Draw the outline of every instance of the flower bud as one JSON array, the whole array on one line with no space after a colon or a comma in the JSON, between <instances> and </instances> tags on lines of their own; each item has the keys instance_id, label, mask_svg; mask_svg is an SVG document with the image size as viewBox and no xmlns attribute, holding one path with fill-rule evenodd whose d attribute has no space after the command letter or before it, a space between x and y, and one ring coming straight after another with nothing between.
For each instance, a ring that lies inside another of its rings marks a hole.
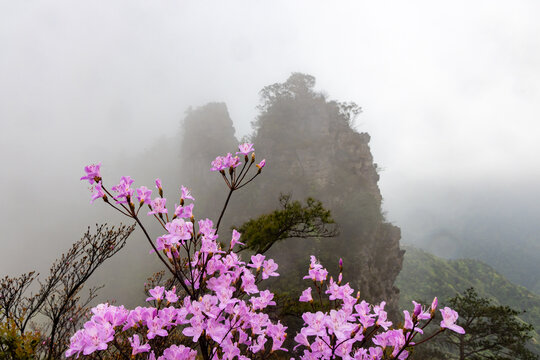
<instances>
[{"instance_id":1,"label":"flower bud","mask_svg":"<svg viewBox=\"0 0 540 360\"><path fill-rule=\"evenodd\" d=\"M435 297L432 303L430 313L431 317L433 317L435 313L436 309L438 305L438 301L437 297Z\"/></svg>"},{"instance_id":2,"label":"flower bud","mask_svg":"<svg viewBox=\"0 0 540 360\"><path fill-rule=\"evenodd\" d=\"M351 339L355 337L356 335L360 330L362 328L361 325L358 325L351 333L350 337Z\"/></svg>"}]
</instances>

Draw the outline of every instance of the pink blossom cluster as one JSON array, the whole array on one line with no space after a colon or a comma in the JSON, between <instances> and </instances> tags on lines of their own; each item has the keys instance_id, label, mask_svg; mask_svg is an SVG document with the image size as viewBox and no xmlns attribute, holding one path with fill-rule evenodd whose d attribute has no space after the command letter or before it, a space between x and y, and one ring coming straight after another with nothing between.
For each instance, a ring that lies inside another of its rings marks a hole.
<instances>
[{"instance_id":1,"label":"pink blossom cluster","mask_svg":"<svg viewBox=\"0 0 540 360\"><path fill-rule=\"evenodd\" d=\"M238 155L239 154L244 156L246 163L249 158L249 154L253 152L252 157L254 157L254 151L253 144L248 143L244 143L239 145L239 150L236 154L236 156L234 156L230 153L224 156L218 156L211 164L211 171L223 171L229 168L233 169L241 165L240 159ZM267 162L263 159L260 163L255 165L258 169L262 169Z\"/></svg>"},{"instance_id":2,"label":"pink blossom cluster","mask_svg":"<svg viewBox=\"0 0 540 360\"><path fill-rule=\"evenodd\" d=\"M146 301L158 301L157 307L141 307L131 310L106 304L101 304L92 309L94 316L71 339L71 345L65 356L88 355L99 350L106 350L111 342L123 332L135 329L138 333L129 338L133 356L142 352L149 353L149 358L156 358L149 343L141 343L141 338L146 342L158 337L165 337L174 331L179 331L195 343L203 336L213 342L216 355L219 348L221 359L231 359L240 355L240 348L244 348L244 352L253 354L263 351L268 340L272 340L272 350L282 350L286 327L279 323L272 323L267 315L262 311L269 305L276 305L272 300L274 295L269 290L259 291L256 282L256 275L245 267L240 267L237 258L233 260L224 258L215 262L219 269L214 268L216 276L211 278L209 286L211 292L194 301L187 295L180 303L174 290L166 292L164 287L156 287L150 290L150 296ZM196 352L192 351L186 352L185 348L173 346L164 351L157 359L180 359L195 358ZM239 292L253 295L246 299L240 299ZM246 291L238 290L245 286Z\"/></svg>"},{"instance_id":3,"label":"pink blossom cluster","mask_svg":"<svg viewBox=\"0 0 540 360\"><path fill-rule=\"evenodd\" d=\"M151 201L151 190L143 186L136 190L139 208L146 203L151 210L147 215L154 215L167 232L155 240L155 250L165 255L171 265L178 270L176 275L181 287L180 292L160 286L150 289L147 300L154 303L154 307L141 307L131 310L106 304L99 305L92 310L94 315L72 338L66 356L89 355L97 351L105 351L127 337L131 346L132 356L141 353L148 353L149 358L168 359L180 359L195 358L196 352L188 348L174 345L164 350L162 354L156 354L151 346L153 339L165 338L172 333L181 334L195 344L204 345L211 353L211 358L218 359L246 358L259 352L281 350L286 334L286 327L279 322L272 322L264 310L269 306L275 305L273 293L268 290L261 290L258 285L262 280L277 276L278 265L271 259L259 254L253 255L247 264L234 251L237 244L244 245L240 240L241 234L234 230L228 248L223 250L213 221L209 219L195 221L193 214L194 204L186 204L185 200L195 200L186 186L181 187L180 205L176 205L173 218L169 218L161 182L158 178L155 183L160 195ZM118 210L138 220L138 211L132 201L134 190L130 188L134 181L129 177L122 177L119 184L111 188L117 194L112 196L120 207L110 204ZM83 179L95 182L99 176L95 167L88 167L87 176ZM248 145L240 145L240 150L245 152L254 150Z\"/></svg>"},{"instance_id":4,"label":"pink blossom cluster","mask_svg":"<svg viewBox=\"0 0 540 360\"><path fill-rule=\"evenodd\" d=\"M92 309L93 316L72 338L66 357L88 355L99 351L122 350L129 344L131 358L139 354L158 360L195 359L199 354L206 360L245 360L257 357L263 358L273 351L288 351L283 347L287 328L279 322L272 322L267 312L269 306L276 305L272 291L258 288L261 281L278 276L278 264L261 254L253 254L246 264L238 254L241 234L234 229L228 246L219 240L218 230L228 199L216 224L210 219L194 220L194 203L186 204L187 200L196 201L187 187L181 186L180 205L175 204L174 212L169 212L161 180L156 178L157 197L151 198L152 191L143 185L135 190L131 187L134 181L126 175L109 192L103 184L99 164L85 167L86 176L81 177L92 185L92 201L101 198L116 210L137 221L157 255L173 276L173 285L168 288L158 285L148 290L148 301L154 305L127 310L122 306L101 304ZM349 360L382 359L384 354L396 359L407 359L414 337L433 319L437 303L436 298L428 311L415 302L412 315L405 310L403 325L394 329L387 317L384 301L375 306L361 300L348 283L342 285L342 259L339 263L340 273L336 282L314 256L311 256L309 270L304 279L312 280L313 285L302 292L299 301L311 303L313 311L302 314L304 325L294 339L302 360L340 358ZM253 180L265 165L265 159L256 165L256 174L249 178L245 178L255 160L253 144L240 144L237 154L244 155L245 162L238 174L236 168L241 165L239 157L230 153L213 161L211 170L220 172L230 190L230 194ZM154 239L150 238L137 214L145 204L149 209L148 214L157 220L166 233ZM463 329L456 325L457 313L446 307L442 312L441 332L446 328L463 334ZM182 337L184 345L161 346L171 336ZM155 344L160 344L161 353L157 354ZM313 290L317 293L318 304L314 301ZM107 195L117 201L113 204L108 201ZM323 293L328 297L328 302L322 301ZM134 194L138 203L134 203Z\"/></svg>"},{"instance_id":5,"label":"pink blossom cluster","mask_svg":"<svg viewBox=\"0 0 540 360\"><path fill-rule=\"evenodd\" d=\"M230 252L225 255L217 254L211 257L201 252L193 266L207 262L206 276L195 276L190 280L199 282L195 287L205 286L211 292L194 301L187 295L180 304L174 304L179 300L174 291L165 291L164 287L159 286L149 290L150 296L147 301L158 301L158 307L138 307L133 310L126 310L123 306L117 307L106 304L102 304L93 309L94 316L71 339L71 345L65 356L88 355L98 350L105 350L118 333L135 328L148 340L168 336L173 328L180 327L183 335L190 338L195 344L201 336L209 338L222 355L221 359L232 359L236 356L240 356L240 348L244 348L244 352L254 354L263 351L268 340L272 340L272 350L282 350L286 327L279 323L272 323L267 315L263 311L268 305L275 305L272 292L266 290L260 291L257 285L258 275L267 269L271 276L279 276L274 270L278 267L270 260L253 256L252 261L246 266L235 253ZM136 333L130 340L133 355L151 351L149 343L143 344ZM188 353L188 357L168 357L166 352L174 351L169 348L157 359L184 359L195 355ZM164 303L167 307L160 308L160 302ZM262 266L262 272L253 270ZM192 272L196 275L201 270ZM246 294L249 298L241 299ZM151 353L150 358L156 354Z\"/></svg>"},{"instance_id":6,"label":"pink blossom cluster","mask_svg":"<svg viewBox=\"0 0 540 360\"><path fill-rule=\"evenodd\" d=\"M225 156L218 156L211 164L212 166L211 171L220 171L224 170L228 168L235 168L241 164L241 163L238 156L234 156L230 153L229 153Z\"/></svg>"},{"instance_id":7,"label":"pink blossom cluster","mask_svg":"<svg viewBox=\"0 0 540 360\"><path fill-rule=\"evenodd\" d=\"M422 305L413 301L414 309L412 316L406 309L404 313L405 319L403 325L397 328L392 328L392 322L388 320L384 301L377 305L371 305L364 300L360 301L359 295L353 296L354 291L348 283L341 286L342 275L341 271L337 282L331 278L327 281L328 271L319 264L316 258L312 256L308 275L303 279L311 279L320 296L322 292L328 296L329 304L334 304L333 308L326 312L307 312L302 315L304 326L294 339L297 344L295 348L304 348L301 360L327 359L340 358L345 359L366 360L383 359L384 354L390 355L392 359L406 359L409 355L407 348L415 346L413 339L417 333L423 333L423 329L427 323L421 324L422 320L432 321L437 305L437 298L434 299L429 312L424 309ZM455 324L458 314L454 311L446 307L442 312L443 320L440 325L442 329L447 328L459 333L464 333L463 329ZM308 287L300 296L299 301L313 303L312 288ZM322 299L319 295L321 307L323 306ZM340 270L343 264L340 259Z\"/></svg>"},{"instance_id":8,"label":"pink blossom cluster","mask_svg":"<svg viewBox=\"0 0 540 360\"><path fill-rule=\"evenodd\" d=\"M146 300L157 302L157 307L141 307L131 310L106 304L102 304L93 309L94 316L71 339L71 345L65 356L88 355L99 350L105 350L118 333L136 328L143 339L151 340L157 337L166 337L173 329L180 328L182 334L197 343L202 336L212 340L216 354L218 348L222 359L232 359L240 354L241 347L247 353L254 354L263 351L268 340L272 340L272 351L282 350L286 327L279 323L273 323L263 311L268 305L275 305L274 296L269 290L260 291L257 284L261 277L277 276L277 264L261 255L252 256L248 264L242 262L236 253L219 251L215 239L211 239L209 249L197 251L191 260L193 271L185 283L194 289L205 288L209 292L194 301L190 296L185 296L179 304L175 290L166 291L164 287L158 286L149 291L150 297ZM142 344L136 333L130 340L133 355L143 352L152 352L149 343ZM201 228L207 234L212 233L211 223L207 219ZM158 359L173 359L164 352ZM192 357L192 353L187 353L188 357L173 357L180 359Z\"/></svg>"}]
</instances>

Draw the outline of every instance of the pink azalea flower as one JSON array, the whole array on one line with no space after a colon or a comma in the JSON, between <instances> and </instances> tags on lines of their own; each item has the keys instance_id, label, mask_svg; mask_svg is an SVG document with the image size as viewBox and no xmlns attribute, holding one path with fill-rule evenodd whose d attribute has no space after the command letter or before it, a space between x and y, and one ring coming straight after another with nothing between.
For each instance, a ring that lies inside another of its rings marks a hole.
<instances>
[{"instance_id":1,"label":"pink azalea flower","mask_svg":"<svg viewBox=\"0 0 540 360\"><path fill-rule=\"evenodd\" d=\"M149 294L152 295L145 300L147 301L151 301L155 300L156 301L160 301L163 299L163 295L165 288L161 286L158 286L154 288L149 290Z\"/></svg>"},{"instance_id":2,"label":"pink azalea flower","mask_svg":"<svg viewBox=\"0 0 540 360\"><path fill-rule=\"evenodd\" d=\"M144 204L142 203L149 204L151 201L151 196L152 190L149 189L145 186L141 186L136 190L137 192L137 200L138 198L140 204Z\"/></svg>"},{"instance_id":3,"label":"pink azalea flower","mask_svg":"<svg viewBox=\"0 0 540 360\"><path fill-rule=\"evenodd\" d=\"M174 285L173 287L170 291L166 291L165 293L165 297L168 302L170 303L174 303L178 301L178 297L176 294L176 288Z\"/></svg>"},{"instance_id":4,"label":"pink azalea flower","mask_svg":"<svg viewBox=\"0 0 540 360\"><path fill-rule=\"evenodd\" d=\"M328 272L317 260L315 256L311 256L310 268L308 271L308 275L303 277L303 279L312 279L312 280L317 282L317 281L322 283L327 278Z\"/></svg>"},{"instance_id":5,"label":"pink azalea flower","mask_svg":"<svg viewBox=\"0 0 540 360\"><path fill-rule=\"evenodd\" d=\"M100 317L104 317L107 312L109 311L110 305L107 303L101 303L91 309L91 312L96 316Z\"/></svg>"},{"instance_id":6,"label":"pink azalea flower","mask_svg":"<svg viewBox=\"0 0 540 360\"><path fill-rule=\"evenodd\" d=\"M162 360L195 360L197 353L196 351L182 345L172 345L172 346L164 350L163 356L159 358Z\"/></svg>"},{"instance_id":7,"label":"pink azalea flower","mask_svg":"<svg viewBox=\"0 0 540 360\"><path fill-rule=\"evenodd\" d=\"M276 303L272 300L274 296L275 295L268 290L264 290L259 293L260 297L257 298L253 297L250 300L253 306L254 311L255 310L260 310L265 308L270 305L276 305Z\"/></svg>"},{"instance_id":8,"label":"pink azalea flower","mask_svg":"<svg viewBox=\"0 0 540 360\"><path fill-rule=\"evenodd\" d=\"M218 253L224 253L224 251L221 251L216 240L219 237L216 235L212 235L208 236L202 236L201 241L201 245L200 252L203 253L211 254Z\"/></svg>"},{"instance_id":9,"label":"pink azalea flower","mask_svg":"<svg viewBox=\"0 0 540 360\"><path fill-rule=\"evenodd\" d=\"M91 202L92 204L96 199L105 197L105 193L102 188L101 181L97 183L96 184L93 188L93 192L90 203Z\"/></svg>"},{"instance_id":10,"label":"pink azalea flower","mask_svg":"<svg viewBox=\"0 0 540 360\"><path fill-rule=\"evenodd\" d=\"M190 199L194 201L196 201L195 200L191 194L190 190L184 186L181 186L181 199Z\"/></svg>"},{"instance_id":11,"label":"pink azalea flower","mask_svg":"<svg viewBox=\"0 0 540 360\"><path fill-rule=\"evenodd\" d=\"M86 166L85 167L84 169L87 175L80 178L80 180L88 180L91 185L98 179L101 178L100 171L100 169L101 163L97 164L94 164Z\"/></svg>"},{"instance_id":12,"label":"pink azalea flower","mask_svg":"<svg viewBox=\"0 0 540 360\"><path fill-rule=\"evenodd\" d=\"M207 325L206 332L207 336L208 336L218 343L221 343L225 337L229 332L229 327L223 324L219 321L214 318L210 318Z\"/></svg>"},{"instance_id":13,"label":"pink azalea flower","mask_svg":"<svg viewBox=\"0 0 540 360\"><path fill-rule=\"evenodd\" d=\"M170 245L177 244L186 240L188 240L192 237L193 231L193 223L184 221L185 220L181 218L177 218L172 221L165 224L165 227L169 233L161 237Z\"/></svg>"},{"instance_id":14,"label":"pink azalea flower","mask_svg":"<svg viewBox=\"0 0 540 360\"><path fill-rule=\"evenodd\" d=\"M199 232L204 235L212 235L215 233L215 229L213 229L213 224L212 220L208 219L198 221L199 228Z\"/></svg>"},{"instance_id":15,"label":"pink azalea flower","mask_svg":"<svg viewBox=\"0 0 540 360\"><path fill-rule=\"evenodd\" d=\"M326 336L326 328L325 324L326 320L326 315L319 311L314 314L308 312L303 314L302 317L304 321L307 326L305 329L305 335L310 336L314 335L317 336Z\"/></svg>"},{"instance_id":16,"label":"pink azalea flower","mask_svg":"<svg viewBox=\"0 0 540 360\"><path fill-rule=\"evenodd\" d=\"M203 326L204 318L201 316L193 316L190 320L190 327L187 327L182 330L182 333L186 336L191 337L193 338L193 342L197 342L203 331Z\"/></svg>"},{"instance_id":17,"label":"pink azalea flower","mask_svg":"<svg viewBox=\"0 0 540 360\"><path fill-rule=\"evenodd\" d=\"M123 305L118 307L114 306L110 306L107 310L103 316L103 318L107 321L114 327L122 325L126 320L129 314L129 312Z\"/></svg>"},{"instance_id":18,"label":"pink azalea flower","mask_svg":"<svg viewBox=\"0 0 540 360\"><path fill-rule=\"evenodd\" d=\"M70 339L70 344L68 349L65 354L66 357L70 357L74 355L77 355L77 359L78 358L80 354L84 349L86 340L86 336L85 335L84 330L78 330Z\"/></svg>"},{"instance_id":19,"label":"pink azalea flower","mask_svg":"<svg viewBox=\"0 0 540 360\"><path fill-rule=\"evenodd\" d=\"M256 269L259 270L263 264L265 257L265 256L261 254L256 254L258 255L252 255L251 258L251 263L246 266L251 267Z\"/></svg>"},{"instance_id":20,"label":"pink azalea flower","mask_svg":"<svg viewBox=\"0 0 540 360\"><path fill-rule=\"evenodd\" d=\"M128 197L132 197L134 191L130 188L131 184L135 181L128 176L122 176L119 184L110 188L114 191L118 193L114 198L116 199L118 203L127 203L127 199Z\"/></svg>"},{"instance_id":21,"label":"pink azalea flower","mask_svg":"<svg viewBox=\"0 0 540 360\"><path fill-rule=\"evenodd\" d=\"M270 278L269 277L273 276L275 277L280 275L276 272L274 271L278 269L278 264L274 262L273 258L268 260L263 261L263 265L262 280Z\"/></svg>"},{"instance_id":22,"label":"pink azalea flower","mask_svg":"<svg viewBox=\"0 0 540 360\"><path fill-rule=\"evenodd\" d=\"M148 215L150 215L162 213L166 214L168 212L166 208L166 198L159 198L159 197L154 199L151 203L151 205L152 211L148 212Z\"/></svg>"},{"instance_id":23,"label":"pink azalea flower","mask_svg":"<svg viewBox=\"0 0 540 360\"><path fill-rule=\"evenodd\" d=\"M148 329L147 338L150 340L158 336L164 337L168 335L168 333L164 328L163 330L163 326L165 326L165 321L162 319L158 317L155 318L147 321L146 325Z\"/></svg>"},{"instance_id":24,"label":"pink azalea flower","mask_svg":"<svg viewBox=\"0 0 540 360\"><path fill-rule=\"evenodd\" d=\"M413 329L414 324L411 317L410 313L406 310L403 311L404 315L404 328L409 330ZM423 330L419 327L414 327L414 331L419 333L423 334Z\"/></svg>"},{"instance_id":25,"label":"pink azalea flower","mask_svg":"<svg viewBox=\"0 0 540 360\"><path fill-rule=\"evenodd\" d=\"M370 359L382 359L383 355L383 349L379 347L370 347L369 350Z\"/></svg>"},{"instance_id":26,"label":"pink azalea flower","mask_svg":"<svg viewBox=\"0 0 540 360\"><path fill-rule=\"evenodd\" d=\"M84 334L86 338L83 354L88 355L92 353L97 350L104 350L108 348L108 343L114 339L114 330L111 325L107 323L100 324L90 321L84 324Z\"/></svg>"},{"instance_id":27,"label":"pink azalea flower","mask_svg":"<svg viewBox=\"0 0 540 360\"><path fill-rule=\"evenodd\" d=\"M268 335L272 338L273 342L271 351L281 350L286 351L288 350L281 347L286 338L286 331L287 327L283 326L278 320L278 324L269 324L267 330L268 328L267 335Z\"/></svg>"},{"instance_id":28,"label":"pink azalea flower","mask_svg":"<svg viewBox=\"0 0 540 360\"><path fill-rule=\"evenodd\" d=\"M239 144L239 151L235 153L238 154L242 154L247 156L249 153L254 151L253 146L254 145L249 143Z\"/></svg>"},{"instance_id":29,"label":"pink azalea flower","mask_svg":"<svg viewBox=\"0 0 540 360\"><path fill-rule=\"evenodd\" d=\"M404 315L404 328L407 329L412 329L413 325L413 320L412 322L411 316L409 312L410 311L405 310L403 311Z\"/></svg>"},{"instance_id":30,"label":"pink azalea flower","mask_svg":"<svg viewBox=\"0 0 540 360\"><path fill-rule=\"evenodd\" d=\"M217 156L215 160L211 162L212 167L211 170L212 171L222 171L227 168L224 163L224 158L220 156Z\"/></svg>"},{"instance_id":31,"label":"pink azalea flower","mask_svg":"<svg viewBox=\"0 0 540 360\"><path fill-rule=\"evenodd\" d=\"M265 336L263 335L259 335L256 342L250 347L250 350L254 353L256 353L262 350L264 350L264 346L267 340Z\"/></svg>"},{"instance_id":32,"label":"pink azalea flower","mask_svg":"<svg viewBox=\"0 0 540 360\"><path fill-rule=\"evenodd\" d=\"M311 292L312 292L312 288L310 287L309 287L302 292L302 294L299 299L300 302L312 302L313 300Z\"/></svg>"},{"instance_id":33,"label":"pink azalea flower","mask_svg":"<svg viewBox=\"0 0 540 360\"><path fill-rule=\"evenodd\" d=\"M160 179L158 177L155 181L156 187L158 190L162 189L162 183Z\"/></svg>"},{"instance_id":34,"label":"pink azalea flower","mask_svg":"<svg viewBox=\"0 0 540 360\"><path fill-rule=\"evenodd\" d=\"M382 327L386 330L392 325L392 322L387 320L387 314L384 310L380 310L378 313L378 318L376 322L376 324Z\"/></svg>"},{"instance_id":35,"label":"pink azalea flower","mask_svg":"<svg viewBox=\"0 0 540 360\"><path fill-rule=\"evenodd\" d=\"M388 332L384 332L379 334L378 334L373 337L373 342L374 344L379 346L384 349L385 348L389 345L388 334Z\"/></svg>"},{"instance_id":36,"label":"pink azalea flower","mask_svg":"<svg viewBox=\"0 0 540 360\"><path fill-rule=\"evenodd\" d=\"M339 288L340 288L338 284L334 282L333 278L331 276L330 281L328 287L328 289L324 292L329 295L329 300L334 300L338 299Z\"/></svg>"},{"instance_id":37,"label":"pink azalea flower","mask_svg":"<svg viewBox=\"0 0 540 360\"><path fill-rule=\"evenodd\" d=\"M162 325L166 327L171 326L176 326L177 309L172 306L169 306L169 307L161 309L158 312L158 317L164 321L164 325Z\"/></svg>"},{"instance_id":38,"label":"pink azalea flower","mask_svg":"<svg viewBox=\"0 0 540 360\"><path fill-rule=\"evenodd\" d=\"M191 204L187 206L176 206L175 204L175 216L181 218L191 218L193 215L193 210L194 204Z\"/></svg>"},{"instance_id":39,"label":"pink azalea flower","mask_svg":"<svg viewBox=\"0 0 540 360\"><path fill-rule=\"evenodd\" d=\"M131 310L127 318L126 323L121 331L126 331L126 330L139 325L140 324L146 324L147 321L155 317L156 313L157 313L157 309L153 308L147 308L138 306L133 310Z\"/></svg>"},{"instance_id":40,"label":"pink azalea flower","mask_svg":"<svg viewBox=\"0 0 540 360\"><path fill-rule=\"evenodd\" d=\"M226 168L234 168L240 165L241 164L237 155L233 157L231 153L229 153L224 157L223 158L223 166Z\"/></svg>"},{"instance_id":41,"label":"pink azalea flower","mask_svg":"<svg viewBox=\"0 0 540 360\"><path fill-rule=\"evenodd\" d=\"M423 308L421 304L414 301L412 301L414 306L414 311L413 316L414 316L420 320L426 320L431 318L431 315Z\"/></svg>"},{"instance_id":42,"label":"pink azalea flower","mask_svg":"<svg viewBox=\"0 0 540 360\"><path fill-rule=\"evenodd\" d=\"M233 249L236 244L238 244L245 245L245 244L239 241L241 234L237 231L234 229L233 228L232 234L232 238L230 244L230 249Z\"/></svg>"},{"instance_id":43,"label":"pink azalea flower","mask_svg":"<svg viewBox=\"0 0 540 360\"><path fill-rule=\"evenodd\" d=\"M303 345L307 347L310 347L310 343L309 342L306 334L305 333L305 329L307 328L303 328L300 333L297 334L294 339L297 344L299 344L294 347L294 350L299 346Z\"/></svg>"},{"instance_id":44,"label":"pink azalea flower","mask_svg":"<svg viewBox=\"0 0 540 360\"><path fill-rule=\"evenodd\" d=\"M140 340L138 334L134 334L132 338L128 338L130 342L132 349L132 356L134 356L137 354L150 351L150 347L149 343L141 345Z\"/></svg>"},{"instance_id":45,"label":"pink azalea flower","mask_svg":"<svg viewBox=\"0 0 540 360\"><path fill-rule=\"evenodd\" d=\"M232 252L227 254L224 258L220 258L215 264L216 265L215 269L223 272L228 271L232 271L234 275L234 278L238 279L243 272L243 266L241 266L246 264L240 260L239 256L236 253Z\"/></svg>"},{"instance_id":46,"label":"pink azalea flower","mask_svg":"<svg viewBox=\"0 0 540 360\"><path fill-rule=\"evenodd\" d=\"M242 356L241 355L240 350L237 345L229 341L224 341L221 346L223 351L223 359L233 359L237 356L239 360L241 360Z\"/></svg>"},{"instance_id":47,"label":"pink azalea flower","mask_svg":"<svg viewBox=\"0 0 540 360\"><path fill-rule=\"evenodd\" d=\"M406 341L403 333L403 329L398 329L396 330L391 330L387 332L387 339L389 343L389 345L393 347L392 357L393 356L397 356L397 355L405 344ZM403 359L402 355L405 351L404 350L398 359Z\"/></svg>"},{"instance_id":48,"label":"pink azalea flower","mask_svg":"<svg viewBox=\"0 0 540 360\"><path fill-rule=\"evenodd\" d=\"M242 284L242 288L245 293L250 294L258 293L259 291L257 286L255 282L255 276L248 269L244 269L243 275L241 276Z\"/></svg>"},{"instance_id":49,"label":"pink azalea flower","mask_svg":"<svg viewBox=\"0 0 540 360\"><path fill-rule=\"evenodd\" d=\"M446 308L440 310L442 314L443 318L443 319L440 324L441 328L447 328L455 332L460 334L464 334L465 330L461 327L456 324L455 324L458 318L458 313L450 308L448 307L444 307Z\"/></svg>"}]
</instances>

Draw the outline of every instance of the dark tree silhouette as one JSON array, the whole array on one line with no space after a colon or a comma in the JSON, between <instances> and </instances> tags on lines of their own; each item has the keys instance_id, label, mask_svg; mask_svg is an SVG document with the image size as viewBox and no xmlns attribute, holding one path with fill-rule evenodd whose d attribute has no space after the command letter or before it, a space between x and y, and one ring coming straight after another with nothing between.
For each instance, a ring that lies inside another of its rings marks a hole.
<instances>
[{"instance_id":1,"label":"dark tree silhouette","mask_svg":"<svg viewBox=\"0 0 540 360\"><path fill-rule=\"evenodd\" d=\"M532 337L533 326L522 321L518 316L523 313L508 306L494 304L491 299L480 297L474 288L470 288L448 300L446 304L459 313L457 324L465 329L465 334L458 334L450 331L446 331L428 346L421 348L414 354L413 359L418 360L440 358L465 360L466 359L478 360L482 359L495 360L511 360L515 359L530 360L539 359L537 355L527 348Z\"/></svg>"},{"instance_id":2,"label":"dark tree silhouette","mask_svg":"<svg viewBox=\"0 0 540 360\"><path fill-rule=\"evenodd\" d=\"M458 323L467 332L463 335L447 332L444 341L458 349L460 360L467 359L491 359L495 360L526 359L539 359L536 355L526 348L526 344L532 337L533 326L516 318L522 312L506 306L493 304L492 300L479 297L472 287L448 301L449 306L458 312L460 316Z\"/></svg>"},{"instance_id":3,"label":"dark tree silhouette","mask_svg":"<svg viewBox=\"0 0 540 360\"><path fill-rule=\"evenodd\" d=\"M116 229L101 225L93 233L88 229L82 239L78 241L51 266L48 277L43 281L39 281L37 273L31 272L14 278L7 276L0 280L0 320L5 335L0 334L0 351L3 355L0 359L20 359L25 357L39 359L54 359L61 358L68 345L70 337L81 324L81 319L86 313L89 302L95 298L98 288L91 288L86 296L82 298L82 289L87 280L105 261L113 256L125 246L128 237L134 229L134 226L121 226ZM26 294L36 280L40 283L35 293ZM42 316L48 320L44 324ZM39 323L35 320L41 315ZM30 326L37 329L29 331Z\"/></svg>"},{"instance_id":4,"label":"dark tree silhouette","mask_svg":"<svg viewBox=\"0 0 540 360\"><path fill-rule=\"evenodd\" d=\"M273 211L272 213L262 215L243 224L238 230L242 235L245 240L245 246L241 249L247 249L257 253L263 254L269 250L272 246L278 242L286 239L303 238L321 238L325 237L330 238L338 235L337 227L331 216L330 211L325 209L321 202L312 198L308 198L304 206L298 201L291 201L291 196L281 194L280 199L281 209Z\"/></svg>"}]
</instances>

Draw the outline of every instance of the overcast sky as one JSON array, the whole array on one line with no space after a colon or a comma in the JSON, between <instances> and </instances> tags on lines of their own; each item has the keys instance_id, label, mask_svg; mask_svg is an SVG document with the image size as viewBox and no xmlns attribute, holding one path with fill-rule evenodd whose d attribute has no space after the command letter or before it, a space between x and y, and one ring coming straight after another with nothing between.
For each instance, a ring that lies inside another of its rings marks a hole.
<instances>
[{"instance_id":1,"label":"overcast sky","mask_svg":"<svg viewBox=\"0 0 540 360\"><path fill-rule=\"evenodd\" d=\"M539 196L540 75L540 2L536 1L238 1L58 1L0 0L0 136L1 186L4 193L0 216L3 246L14 245L16 254L44 251L53 236L66 238L65 245L71 242L49 211L61 208L63 222L86 216L89 224L99 221L96 210L89 210L87 189L78 180L85 164L142 150L161 136L173 136L186 109L210 101L226 101L239 137L248 133L258 105L258 91L265 85L284 81L292 71L305 72L317 77L317 87L336 100L357 102L364 110L357 122L357 130L371 133L371 146L376 162L384 169L380 183L389 219L397 224L411 218L412 210L433 198L452 198L464 186L500 189L526 187ZM25 269L21 263L7 265L13 253L5 251L0 254L0 272ZM437 192L424 194L421 189Z\"/></svg>"}]
</instances>

